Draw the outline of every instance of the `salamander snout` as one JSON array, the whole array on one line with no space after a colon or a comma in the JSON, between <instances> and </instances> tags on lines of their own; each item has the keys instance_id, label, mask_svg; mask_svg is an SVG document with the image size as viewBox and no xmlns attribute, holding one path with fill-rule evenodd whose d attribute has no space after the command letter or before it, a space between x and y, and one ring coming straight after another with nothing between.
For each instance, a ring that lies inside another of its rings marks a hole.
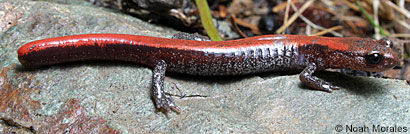
<instances>
[{"instance_id":1,"label":"salamander snout","mask_svg":"<svg viewBox=\"0 0 410 134\"><path fill-rule=\"evenodd\" d=\"M376 49L367 53L364 57L369 70L367 71L372 71L376 72L385 71L391 69L398 64L398 58L392 48L393 46L393 42L385 38L380 40L379 41L381 45L381 47L375 47L380 49Z\"/></svg>"}]
</instances>

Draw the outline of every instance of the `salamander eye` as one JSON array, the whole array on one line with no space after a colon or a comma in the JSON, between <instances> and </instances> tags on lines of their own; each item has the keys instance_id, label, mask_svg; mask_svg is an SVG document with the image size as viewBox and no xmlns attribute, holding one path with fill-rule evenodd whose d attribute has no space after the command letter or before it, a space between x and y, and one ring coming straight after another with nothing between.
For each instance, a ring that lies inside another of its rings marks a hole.
<instances>
[{"instance_id":1,"label":"salamander eye","mask_svg":"<svg viewBox=\"0 0 410 134\"><path fill-rule=\"evenodd\" d=\"M393 48L393 42L387 38L382 38L381 41L382 41L386 44L383 44L387 47Z\"/></svg>"},{"instance_id":2,"label":"salamander eye","mask_svg":"<svg viewBox=\"0 0 410 134\"><path fill-rule=\"evenodd\" d=\"M365 56L367 62L371 64L378 64L382 61L383 57L383 55L378 52L373 52L370 54Z\"/></svg>"}]
</instances>

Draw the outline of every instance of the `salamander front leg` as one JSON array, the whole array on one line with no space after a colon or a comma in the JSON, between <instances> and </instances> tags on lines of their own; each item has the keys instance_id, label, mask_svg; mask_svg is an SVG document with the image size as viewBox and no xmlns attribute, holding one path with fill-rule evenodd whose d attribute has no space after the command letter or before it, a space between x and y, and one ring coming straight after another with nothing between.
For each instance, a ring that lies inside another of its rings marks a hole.
<instances>
[{"instance_id":1,"label":"salamander front leg","mask_svg":"<svg viewBox=\"0 0 410 134\"><path fill-rule=\"evenodd\" d=\"M170 113L171 111L172 110L178 113L180 113L180 109L175 105L173 99L169 96L167 96L164 92L164 81L167 64L166 63L164 60L157 60L153 71L152 90L152 96L155 102L156 108L164 112Z\"/></svg>"},{"instance_id":2,"label":"salamander front leg","mask_svg":"<svg viewBox=\"0 0 410 134\"><path fill-rule=\"evenodd\" d=\"M326 91L324 92L329 92L329 93L333 91L334 90L339 89L339 87L331 85L330 83L323 81L312 75L317 69L316 63L315 65L314 63L309 65L300 73L299 77L302 83L308 86L317 90Z\"/></svg>"}]
</instances>

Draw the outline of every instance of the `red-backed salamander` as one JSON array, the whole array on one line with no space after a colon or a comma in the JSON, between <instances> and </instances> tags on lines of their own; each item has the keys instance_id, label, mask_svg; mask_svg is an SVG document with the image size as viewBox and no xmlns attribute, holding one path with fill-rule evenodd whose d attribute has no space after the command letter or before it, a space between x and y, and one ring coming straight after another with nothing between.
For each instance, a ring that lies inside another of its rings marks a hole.
<instances>
[{"instance_id":1,"label":"red-backed salamander","mask_svg":"<svg viewBox=\"0 0 410 134\"><path fill-rule=\"evenodd\" d=\"M18 51L18 57L21 64L27 67L37 67L67 62L87 60L115 60L132 62L147 66L153 69L153 77L152 84L153 96L156 108L169 112L173 110L179 113L179 109L174 103L173 99L164 94L164 79L166 71L207 76L230 75L238 75L254 73L289 70L303 70L300 74L300 79L302 83L312 88L323 91L330 92L338 87L332 85L311 75L316 71L331 68L337 69L341 68L373 72L378 72L388 70L394 67L397 63L398 59L392 49L392 42L386 39L376 40L367 38L347 37L343 38L339 37L326 37L291 35L266 35L235 40L225 41L201 41L152 37L121 34L84 34L52 38L34 41L23 45Z\"/></svg>"}]
</instances>

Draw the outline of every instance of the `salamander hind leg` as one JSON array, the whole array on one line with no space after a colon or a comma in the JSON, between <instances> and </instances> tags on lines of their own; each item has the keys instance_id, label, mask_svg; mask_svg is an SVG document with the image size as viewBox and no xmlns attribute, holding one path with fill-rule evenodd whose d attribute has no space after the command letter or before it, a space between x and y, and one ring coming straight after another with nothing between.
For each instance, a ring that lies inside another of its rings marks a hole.
<instances>
[{"instance_id":1,"label":"salamander hind leg","mask_svg":"<svg viewBox=\"0 0 410 134\"><path fill-rule=\"evenodd\" d=\"M164 60L157 60L155 64L153 72L152 89L152 96L154 100L157 109L158 109L164 112L170 113L171 111L172 110L178 113L180 113L180 109L175 105L173 99L169 96L167 96L164 92L164 81L167 64L166 63Z\"/></svg>"},{"instance_id":2,"label":"salamander hind leg","mask_svg":"<svg viewBox=\"0 0 410 134\"><path fill-rule=\"evenodd\" d=\"M308 86L317 90L326 91L324 92L329 92L329 93L340 88L341 87L334 86L329 83L325 81L323 81L316 77L311 75L317 70L317 67L314 63L309 65L300 73L299 77L302 83Z\"/></svg>"}]
</instances>

